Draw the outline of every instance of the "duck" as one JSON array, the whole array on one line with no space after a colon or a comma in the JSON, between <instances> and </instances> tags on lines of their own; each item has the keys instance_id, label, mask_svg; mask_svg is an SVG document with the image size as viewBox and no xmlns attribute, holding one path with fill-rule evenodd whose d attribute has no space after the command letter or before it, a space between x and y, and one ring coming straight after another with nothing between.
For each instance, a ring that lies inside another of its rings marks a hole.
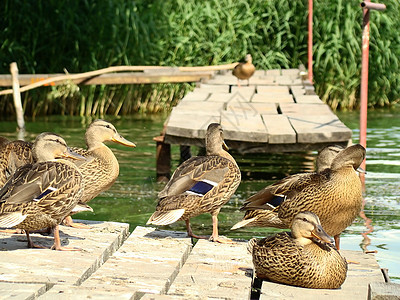
<instances>
[{"instance_id":1,"label":"duck","mask_svg":"<svg viewBox=\"0 0 400 300\"><path fill-rule=\"evenodd\" d=\"M256 276L261 279L267 280L278 283L307 288L320 289L338 289L346 279L348 267L346 260L332 244L333 240L324 230L317 215L308 211L304 211L295 215L292 221L291 228L291 232L281 232L272 236L259 240L255 238L251 239L248 244L248 249L251 253Z\"/></svg>"},{"instance_id":2,"label":"duck","mask_svg":"<svg viewBox=\"0 0 400 300\"><path fill-rule=\"evenodd\" d=\"M237 76L237 82L239 88L240 84L239 80L247 80L249 86L249 81L250 77L254 74L255 71L255 67L252 62L252 58L251 54L247 54L245 57L245 62L238 63L234 68L232 72L232 73L236 78Z\"/></svg>"},{"instance_id":3,"label":"duck","mask_svg":"<svg viewBox=\"0 0 400 300\"><path fill-rule=\"evenodd\" d=\"M188 235L193 238L208 238L193 234L190 223L190 218L206 213L210 213L212 217L212 223L213 229L210 241L225 243L229 243L230 241L219 236L218 229L218 215L222 206L227 203L236 190L240 183L241 179L241 172L234 158L227 152L228 148L224 141L223 130L220 124L216 123L210 123L207 129L205 138L206 152L206 156L195 156L185 161L176 169L171 178L164 188L158 195L158 203L156 209L147 222L147 224L160 225L166 225L171 224L179 220L185 221Z\"/></svg>"},{"instance_id":4,"label":"duck","mask_svg":"<svg viewBox=\"0 0 400 300\"><path fill-rule=\"evenodd\" d=\"M287 228L286 224L283 224L278 217L277 214L271 213L271 211L263 208L256 209L247 209L243 218L243 219L231 227L231 230L235 230L244 227L258 227L271 226L271 222L276 225L272 227L281 228ZM316 161L316 169L318 173L319 173L329 168L333 160L343 149L343 147L336 145L329 145L320 150L317 156ZM280 196L275 196L272 202L278 204L282 202L284 198Z\"/></svg>"},{"instance_id":5,"label":"duck","mask_svg":"<svg viewBox=\"0 0 400 300\"><path fill-rule=\"evenodd\" d=\"M0 136L0 151L2 147L6 145L6 144L10 142L6 137Z\"/></svg>"},{"instance_id":6,"label":"duck","mask_svg":"<svg viewBox=\"0 0 400 300\"><path fill-rule=\"evenodd\" d=\"M85 134L85 138L87 149L76 147L71 147L71 150L86 158L86 161L74 161L82 174L83 180L83 195L73 213L85 210L91 210L87 203L101 193L109 189L114 183L119 175L119 164L117 159L111 150L103 143L109 141L121 144L128 147L137 147L134 143L129 141L120 135L114 125L107 121L101 119L97 119L90 124L87 129ZM70 215L64 221L64 225L79 228L86 228L89 226L79 223L74 223Z\"/></svg>"},{"instance_id":7,"label":"duck","mask_svg":"<svg viewBox=\"0 0 400 300\"><path fill-rule=\"evenodd\" d=\"M61 246L59 234L59 224L71 211L78 202L82 195L82 176L76 165L63 158L70 158L84 160L85 158L70 150L62 137L54 133L44 132L37 136L32 147L32 154L36 163L25 165L17 169L15 173L10 177L0 191L0 227L8 228L13 227L24 230L26 234L29 248L44 248L33 243L29 234L32 231L48 228L53 228L54 236L54 243L51 249L60 250L76 250Z\"/></svg>"},{"instance_id":8,"label":"duck","mask_svg":"<svg viewBox=\"0 0 400 300\"><path fill-rule=\"evenodd\" d=\"M320 172L308 173L301 173L289 176L273 184L266 187L246 200L240 210L246 210L264 209L265 213L263 226L281 228L289 228L294 216L301 211L310 211L318 215L324 228L329 235L334 237L336 248L340 250L340 235L355 219L361 210L362 204L362 185L359 177L356 171L365 158L366 152L365 148L361 144L356 144L348 147L341 151L332 161L330 168L324 170Z\"/></svg>"},{"instance_id":9,"label":"duck","mask_svg":"<svg viewBox=\"0 0 400 300\"><path fill-rule=\"evenodd\" d=\"M32 143L20 140L13 141L4 141L2 147L0 147L0 188L4 185L8 178L20 167L26 164L30 164L34 162L32 154Z\"/></svg>"}]
</instances>

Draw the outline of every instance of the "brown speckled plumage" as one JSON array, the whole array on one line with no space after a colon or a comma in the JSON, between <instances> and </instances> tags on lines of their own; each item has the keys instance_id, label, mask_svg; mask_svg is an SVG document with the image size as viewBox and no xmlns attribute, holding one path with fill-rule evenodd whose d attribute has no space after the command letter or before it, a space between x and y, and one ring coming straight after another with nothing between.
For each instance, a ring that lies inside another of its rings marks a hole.
<instances>
[{"instance_id":1,"label":"brown speckled plumage","mask_svg":"<svg viewBox=\"0 0 400 300\"><path fill-rule=\"evenodd\" d=\"M4 144L0 149L0 188L4 185L8 178L20 167L26 164L33 163L34 161L32 154L32 143L19 140L14 141L10 141Z\"/></svg>"},{"instance_id":2,"label":"brown speckled plumage","mask_svg":"<svg viewBox=\"0 0 400 300\"><path fill-rule=\"evenodd\" d=\"M292 226L292 233L288 232L282 232L270 237L259 240L255 239L250 240L248 249L252 253L255 272L257 277L275 282L308 288L323 289L336 289L340 287L346 278L347 272L347 262L333 246L324 242L317 240L315 230L311 235L310 232L320 223L314 213L304 212L297 215ZM296 233L294 229L296 226L300 233ZM319 232L324 231L320 227ZM298 216L301 220L296 219Z\"/></svg>"},{"instance_id":3,"label":"brown speckled plumage","mask_svg":"<svg viewBox=\"0 0 400 300\"><path fill-rule=\"evenodd\" d=\"M232 72L233 75L238 78L238 86L240 86L239 81L240 80L248 80L248 84L249 82L249 78L253 75L255 71L255 67L252 62L252 58L251 54L247 54L245 58L245 62L244 63L240 63L236 65Z\"/></svg>"},{"instance_id":4,"label":"brown speckled plumage","mask_svg":"<svg viewBox=\"0 0 400 300\"><path fill-rule=\"evenodd\" d=\"M357 144L349 147L339 153L333 160L330 168L318 173L308 173L292 175L280 181L265 188L245 201L242 210L266 209L279 218L281 222L279 229L283 226L289 228L294 216L301 211L311 211L315 213L319 216L322 225L328 234L337 238L354 220L360 211L362 203L362 195L361 182L355 169L357 169L365 157L365 150L362 146ZM284 197L282 203L275 208L268 205L276 196ZM273 222L265 222L264 226L276 227L276 217Z\"/></svg>"},{"instance_id":5,"label":"brown speckled plumage","mask_svg":"<svg viewBox=\"0 0 400 300\"><path fill-rule=\"evenodd\" d=\"M150 218L147 224L164 225L170 224L178 220L185 220L189 235L193 236L189 224L189 219L200 214L209 213L213 216L213 234L212 239L218 240L217 220L217 216L221 208L230 198L237 188L240 183L241 177L240 171L233 157L221 147L224 145L221 125L213 123L209 126L207 131L206 144L207 155L191 158L183 163L177 168L172 177L165 187L159 194L159 200L156 210ZM211 182L214 186L204 194L193 194L190 190L200 182Z\"/></svg>"}]
</instances>

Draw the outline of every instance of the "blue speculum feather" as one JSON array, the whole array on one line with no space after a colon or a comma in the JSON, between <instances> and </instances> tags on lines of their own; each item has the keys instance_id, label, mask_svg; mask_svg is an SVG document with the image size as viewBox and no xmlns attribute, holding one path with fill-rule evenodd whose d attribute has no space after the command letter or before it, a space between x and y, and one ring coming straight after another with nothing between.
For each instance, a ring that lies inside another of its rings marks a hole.
<instances>
[{"instance_id":1,"label":"blue speculum feather","mask_svg":"<svg viewBox=\"0 0 400 300\"><path fill-rule=\"evenodd\" d=\"M197 182L196 182L194 186L192 186L188 193L195 194L203 196L204 195L208 192L216 185L211 182L199 181Z\"/></svg>"},{"instance_id":2,"label":"blue speculum feather","mask_svg":"<svg viewBox=\"0 0 400 300\"><path fill-rule=\"evenodd\" d=\"M281 196L274 196L274 197L270 202L269 200L268 204L274 207L277 207L278 206L284 201L285 197Z\"/></svg>"},{"instance_id":3,"label":"blue speculum feather","mask_svg":"<svg viewBox=\"0 0 400 300\"><path fill-rule=\"evenodd\" d=\"M44 191L37 197L32 200L38 201L43 198L43 197L56 190L56 188L50 187L48 188Z\"/></svg>"}]
</instances>

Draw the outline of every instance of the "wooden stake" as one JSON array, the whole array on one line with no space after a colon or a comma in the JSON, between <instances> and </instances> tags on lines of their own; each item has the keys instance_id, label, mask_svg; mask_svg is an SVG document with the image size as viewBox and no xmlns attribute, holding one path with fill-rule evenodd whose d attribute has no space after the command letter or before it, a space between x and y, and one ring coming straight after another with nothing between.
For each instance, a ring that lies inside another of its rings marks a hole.
<instances>
[{"instance_id":1,"label":"wooden stake","mask_svg":"<svg viewBox=\"0 0 400 300\"><path fill-rule=\"evenodd\" d=\"M16 114L18 127L19 130L24 130L25 126L24 119L24 114L21 101L20 86L18 76L18 69L17 64L18 63L14 62L10 64L10 70L12 77L13 97Z\"/></svg>"}]
</instances>

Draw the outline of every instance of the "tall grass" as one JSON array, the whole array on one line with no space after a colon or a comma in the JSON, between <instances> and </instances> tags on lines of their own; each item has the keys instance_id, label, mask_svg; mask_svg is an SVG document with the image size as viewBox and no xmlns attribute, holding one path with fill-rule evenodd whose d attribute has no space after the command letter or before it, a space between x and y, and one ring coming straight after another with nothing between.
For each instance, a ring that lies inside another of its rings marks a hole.
<instances>
[{"instance_id":1,"label":"tall grass","mask_svg":"<svg viewBox=\"0 0 400 300\"><path fill-rule=\"evenodd\" d=\"M174 0L158 1L94 0L90 1L52 0L25 1L21 0L2 0L0 4L0 38L2 42L0 50L0 73L7 74L10 62L17 61L21 73L60 73L64 69L71 73L85 72L114 65L153 65L174 66L209 65L232 62L243 58L246 53L252 53L257 68L285 68L298 67L299 63L307 64L307 1L257 0ZM357 0L322 1L314 1L314 78L317 92L332 108L353 109L358 108L361 62L361 33L362 11ZM61 87L48 87L25 93L23 99L27 113L32 115L53 113L82 115L127 114L138 111L145 112L156 112L169 109L191 86L187 84L136 85L128 86L84 86L76 87L68 83ZM386 12L371 12L369 106L382 106L396 103L400 98L400 77L399 73L400 42L397 30L400 26L399 5L396 0L382 0L387 6ZM0 109L5 113L13 110L9 96L0 97Z\"/></svg>"}]
</instances>

